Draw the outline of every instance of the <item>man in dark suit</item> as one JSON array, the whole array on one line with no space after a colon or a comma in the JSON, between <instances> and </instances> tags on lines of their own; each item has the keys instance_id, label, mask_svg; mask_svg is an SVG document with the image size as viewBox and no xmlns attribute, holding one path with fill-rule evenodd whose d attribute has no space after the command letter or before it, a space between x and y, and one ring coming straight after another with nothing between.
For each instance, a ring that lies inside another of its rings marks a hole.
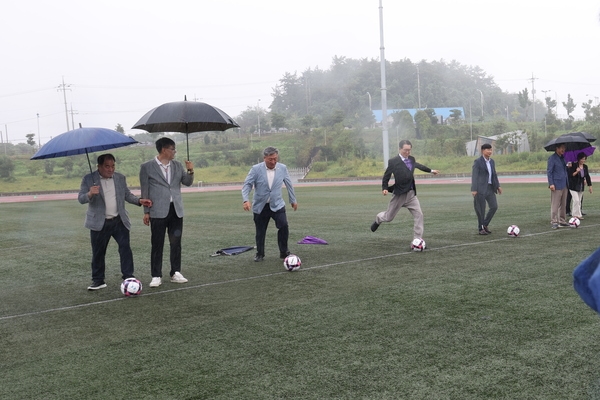
<instances>
[{"instance_id":1,"label":"man in dark suit","mask_svg":"<svg viewBox=\"0 0 600 400\"><path fill-rule=\"evenodd\" d=\"M186 168L179 162L174 160L176 152L175 143L172 139L164 137L156 140L156 148L159 154L153 159L143 164L140 170L140 181L142 197L152 200L152 208L145 207L144 224L151 226L151 269L152 279L149 287L159 287L162 283L162 272L163 250L166 232L168 232L170 247L170 274L172 283L184 283L188 281L181 273L181 243L183 224L183 203L181 193L181 184L189 186L193 183L194 177L193 163L185 160Z\"/></svg>"},{"instance_id":2,"label":"man in dark suit","mask_svg":"<svg viewBox=\"0 0 600 400\"><path fill-rule=\"evenodd\" d=\"M495 168L495 161L491 159L492 151L492 145L487 143L481 146L481 156L474 161L472 169L471 190L474 200L474 207L478 220L478 231L480 235L487 235L492 232L487 228L498 208L496 193L502 194L502 191ZM486 202L489 208L486 216Z\"/></svg>"},{"instance_id":3,"label":"man in dark suit","mask_svg":"<svg viewBox=\"0 0 600 400\"><path fill-rule=\"evenodd\" d=\"M253 166L250 170L244 182L242 189L243 209L247 211L253 210L256 235L255 234L257 251L254 261L259 262L264 261L266 232L270 219L273 219L278 230L278 245L280 253L280 258L284 259L290 252L288 246L289 230L284 200L282 194L282 188L285 184L292 209L296 211L298 206L294 189L286 165L278 162L278 150L273 147L266 147L263 152L264 161ZM253 202L249 202L249 194L254 188Z\"/></svg>"},{"instance_id":4,"label":"man in dark suit","mask_svg":"<svg viewBox=\"0 0 600 400\"><path fill-rule=\"evenodd\" d=\"M414 168L436 175L440 172L432 169L416 162L415 158L410 155L412 147L410 140L402 140L399 144L399 155L390 159L382 180L382 192L384 196L391 192L393 194L386 211L378 213L374 221L371 226L371 231L374 233L382 222L391 222L395 217L401 207L407 208L412 215L414 220L413 233L413 238L422 238L424 228L423 219L423 214L416 193L416 187L414 177ZM391 188L388 184L393 174L395 182Z\"/></svg>"},{"instance_id":5,"label":"man in dark suit","mask_svg":"<svg viewBox=\"0 0 600 400\"><path fill-rule=\"evenodd\" d=\"M104 154L97 157L97 171L83 177L77 200L82 204L88 204L85 222L85 227L90 229L90 234L92 250L92 283L87 290L98 290L106 287L105 278L105 256L109 240L113 237L118 244L120 258L122 279L133 278L134 268L132 251L130 245L130 234L131 224L125 206L125 201L138 206L143 205L151 208L152 202L147 199L141 199L131 193L127 186L126 179L124 175L115 172L115 157L111 154Z\"/></svg>"}]
</instances>

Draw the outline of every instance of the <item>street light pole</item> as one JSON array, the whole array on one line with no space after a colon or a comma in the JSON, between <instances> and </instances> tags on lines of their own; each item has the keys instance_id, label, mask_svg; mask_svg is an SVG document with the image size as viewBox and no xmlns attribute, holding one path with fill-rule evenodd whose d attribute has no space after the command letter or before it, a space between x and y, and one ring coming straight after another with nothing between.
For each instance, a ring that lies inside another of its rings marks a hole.
<instances>
[{"instance_id":1,"label":"street light pole","mask_svg":"<svg viewBox=\"0 0 600 400\"><path fill-rule=\"evenodd\" d=\"M481 106L481 119L483 122L484 118L484 105L483 94L481 90L477 89L477 92L478 90L480 94Z\"/></svg>"},{"instance_id":2,"label":"street light pole","mask_svg":"<svg viewBox=\"0 0 600 400\"><path fill-rule=\"evenodd\" d=\"M258 127L257 126L258 133L259 138L260 136L260 109L259 102L260 104L260 99L258 99L257 104L257 111Z\"/></svg>"},{"instance_id":3,"label":"street light pole","mask_svg":"<svg viewBox=\"0 0 600 400\"><path fill-rule=\"evenodd\" d=\"M387 104L385 66L384 39L383 30L383 11L382 0L379 0L380 33L380 52L381 74L381 94L382 116L382 136L383 148L384 168L386 168L389 160L389 142L387 124Z\"/></svg>"}]
</instances>

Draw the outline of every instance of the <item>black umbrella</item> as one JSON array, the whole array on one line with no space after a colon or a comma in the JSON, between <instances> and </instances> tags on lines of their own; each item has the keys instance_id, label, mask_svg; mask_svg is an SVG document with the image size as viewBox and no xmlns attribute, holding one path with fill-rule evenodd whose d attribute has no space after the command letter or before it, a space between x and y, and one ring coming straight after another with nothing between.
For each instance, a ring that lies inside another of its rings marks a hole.
<instances>
[{"instance_id":1,"label":"black umbrella","mask_svg":"<svg viewBox=\"0 0 600 400\"><path fill-rule=\"evenodd\" d=\"M186 134L187 154L187 160L189 160L189 146L188 135L195 132L216 131L222 131L239 126L233 119L224 112L216 107L200 102L188 102L186 96L183 101L166 103L151 110L144 115L133 127L133 129L142 129L152 133L157 132L178 132Z\"/></svg>"},{"instance_id":2,"label":"black umbrella","mask_svg":"<svg viewBox=\"0 0 600 400\"><path fill-rule=\"evenodd\" d=\"M593 142L597 139L590 134L585 132L571 132L573 133L569 133L561 136L569 135L570 136L580 136L584 138L589 142Z\"/></svg>"},{"instance_id":3,"label":"black umbrella","mask_svg":"<svg viewBox=\"0 0 600 400\"><path fill-rule=\"evenodd\" d=\"M566 144L566 150L569 151L580 150L591 146L590 142L582 136L576 135L565 134L558 137L549 141L544 147L548 151L555 151L558 144Z\"/></svg>"}]
</instances>

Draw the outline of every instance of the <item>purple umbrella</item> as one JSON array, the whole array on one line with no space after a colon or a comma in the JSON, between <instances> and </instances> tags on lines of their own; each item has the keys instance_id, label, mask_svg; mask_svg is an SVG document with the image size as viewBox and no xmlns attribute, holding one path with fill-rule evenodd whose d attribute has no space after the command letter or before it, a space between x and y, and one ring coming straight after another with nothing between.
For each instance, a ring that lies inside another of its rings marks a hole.
<instances>
[{"instance_id":1,"label":"purple umbrella","mask_svg":"<svg viewBox=\"0 0 600 400\"><path fill-rule=\"evenodd\" d=\"M595 146L591 146L578 150L573 150L565 151L564 156L564 158L565 162L569 162L576 163L577 161L577 157L579 153L584 153L586 157L591 156L594 152L596 147Z\"/></svg>"}]
</instances>

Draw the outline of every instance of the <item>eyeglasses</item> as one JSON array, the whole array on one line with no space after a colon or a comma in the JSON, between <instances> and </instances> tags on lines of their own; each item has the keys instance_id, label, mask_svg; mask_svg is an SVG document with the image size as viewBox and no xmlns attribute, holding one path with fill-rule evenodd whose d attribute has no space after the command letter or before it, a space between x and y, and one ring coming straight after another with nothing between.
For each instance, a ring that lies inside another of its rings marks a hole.
<instances>
[{"instance_id":1,"label":"eyeglasses","mask_svg":"<svg viewBox=\"0 0 600 400\"><path fill-rule=\"evenodd\" d=\"M178 151L174 148L166 148L164 149L169 150L174 152Z\"/></svg>"}]
</instances>

